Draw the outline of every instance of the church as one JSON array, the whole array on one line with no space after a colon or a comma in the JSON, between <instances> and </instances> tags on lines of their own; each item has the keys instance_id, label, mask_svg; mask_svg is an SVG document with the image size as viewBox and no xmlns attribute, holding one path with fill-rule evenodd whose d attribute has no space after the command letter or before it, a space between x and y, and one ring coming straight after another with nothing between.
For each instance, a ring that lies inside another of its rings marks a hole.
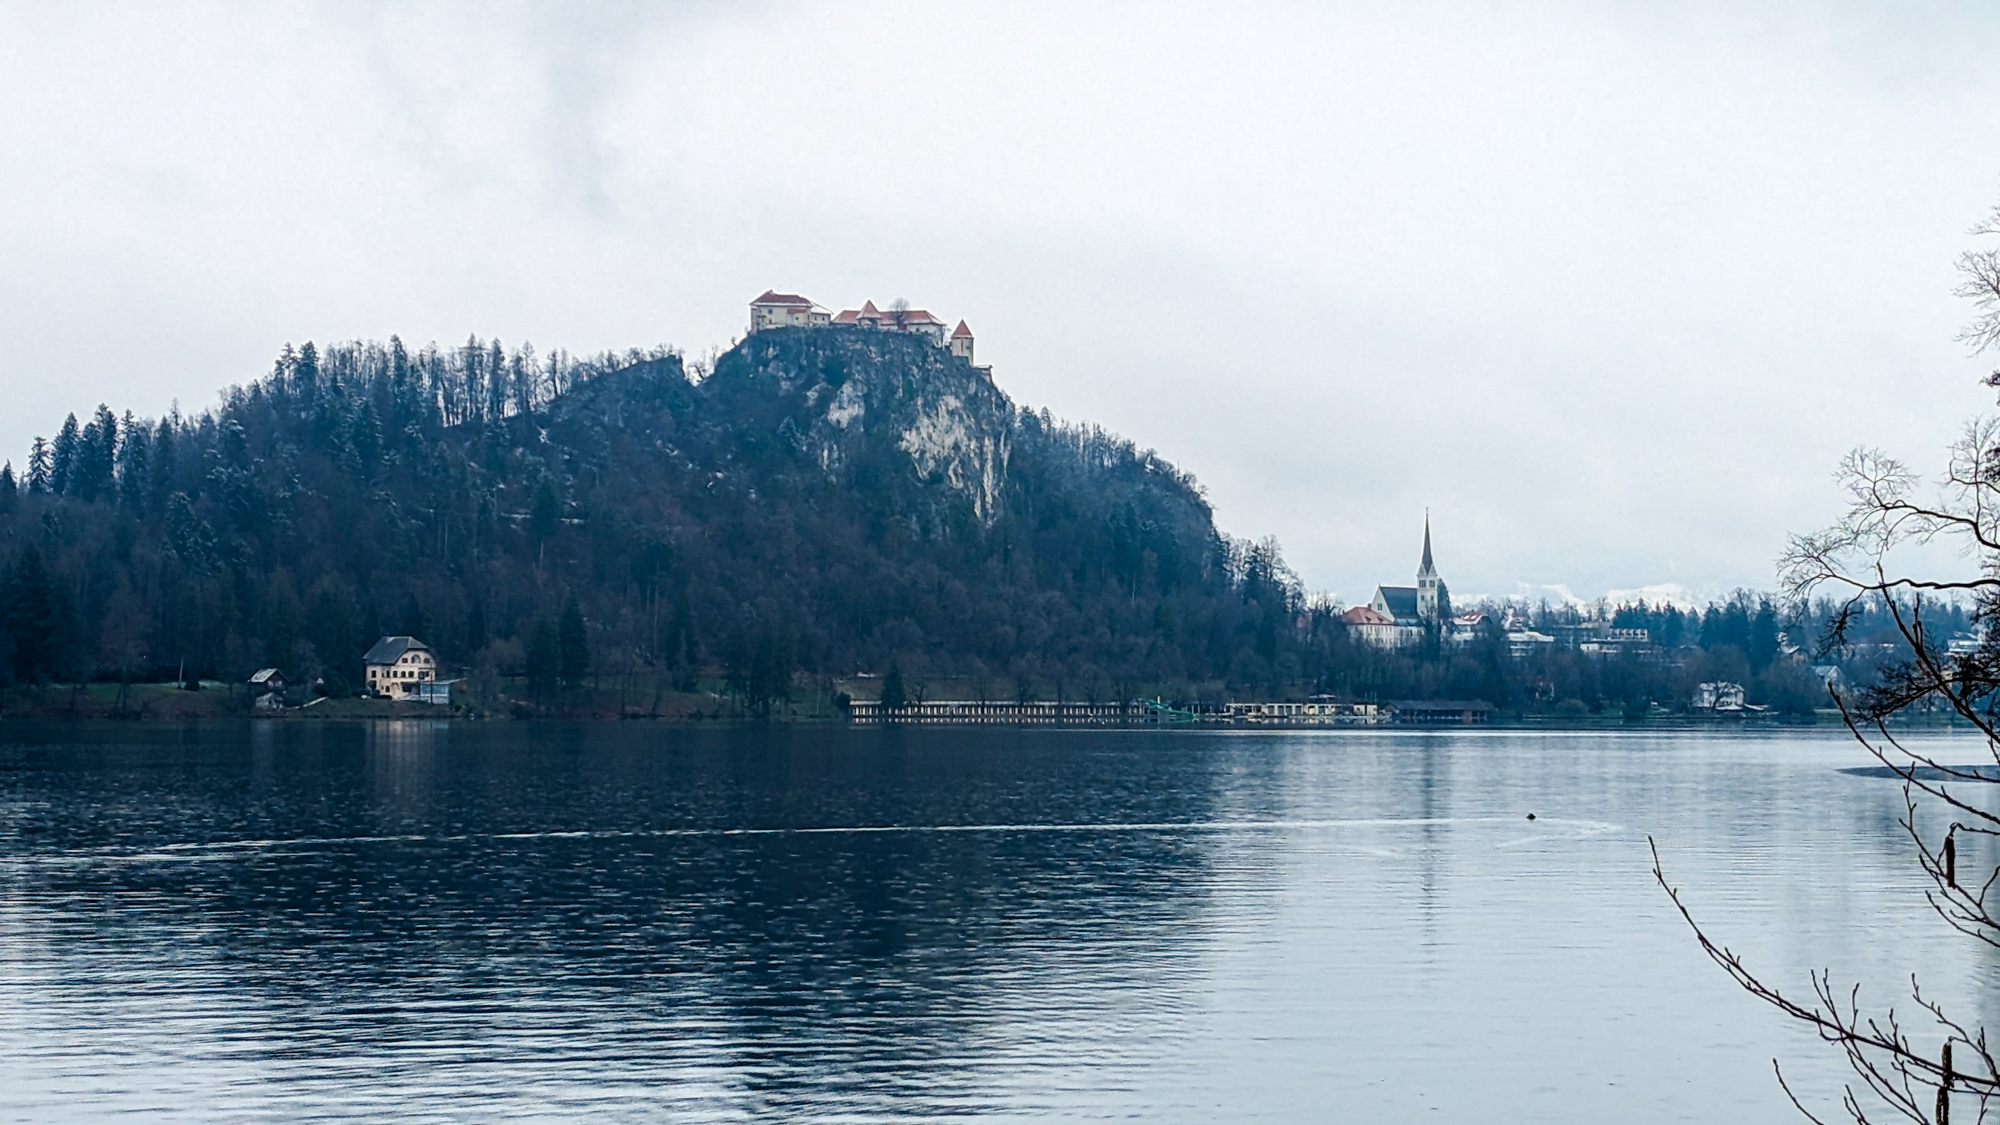
<instances>
[{"instance_id":1,"label":"church","mask_svg":"<svg viewBox=\"0 0 2000 1125\"><path fill-rule=\"evenodd\" d=\"M1422 555L1415 586L1379 586L1369 605L1352 607L1341 618L1362 640L1380 647L1390 648L1415 643L1429 630L1438 629L1451 618L1449 591L1434 566L1429 521L1426 515Z\"/></svg>"}]
</instances>

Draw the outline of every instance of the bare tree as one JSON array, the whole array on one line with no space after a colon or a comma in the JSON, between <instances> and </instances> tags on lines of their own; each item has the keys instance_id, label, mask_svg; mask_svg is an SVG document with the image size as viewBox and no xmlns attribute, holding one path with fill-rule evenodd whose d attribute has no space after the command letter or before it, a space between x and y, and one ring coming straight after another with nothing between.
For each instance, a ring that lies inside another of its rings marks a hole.
<instances>
[{"instance_id":1,"label":"bare tree","mask_svg":"<svg viewBox=\"0 0 2000 1125\"><path fill-rule=\"evenodd\" d=\"M1822 645L1842 647L1858 611L1880 607L1901 638L1900 656L1884 665L1875 684L1832 696L1860 744L1903 782L1904 809L1900 821L1929 884L1924 894L1939 919L1970 940L2000 949L2000 868L1960 873L1960 841L2000 836L2000 816L1988 811L1977 787L2000 783L2000 416L1974 419L1950 448L1947 467L1935 484L1878 450L1860 448L1844 458L1838 476L1851 500L1845 515L1824 531L1793 537L1779 564L1785 593L1797 599L1833 592L1837 603ZM1859 983L1841 988L1825 970L1809 976L1806 997L1787 993L1756 975L1737 954L1710 938L1666 875L1655 847L1653 872L1707 953L1739 986L1812 1029L1844 1053L1854 1076L1840 1096L1840 1117L1854 1122L1895 1121L1948 1125L1954 1101L1983 1122L2000 1091L2000 1068L1983 1026L1957 1018L1912 975L1907 1013L1863 1007ZM1889 720L1913 709L1946 710L1984 734L1995 768L1946 765L1892 731ZM2000 250L1978 250L1960 257L1961 295L1973 299L1979 314L1961 336L1979 351L2000 344ZM1982 639L1973 651L1951 652L1927 625L1926 610L1949 598L1970 598ZM1963 575L1931 578L1898 570L1899 548L1941 541L1956 544L1972 562ZM1812 1121L1822 1122L1791 1089L1774 1059L1779 1083L1795 1106ZM2000 210L1973 230L1974 235L2000 235ZM2000 371L1987 382L2000 387Z\"/></svg>"}]
</instances>

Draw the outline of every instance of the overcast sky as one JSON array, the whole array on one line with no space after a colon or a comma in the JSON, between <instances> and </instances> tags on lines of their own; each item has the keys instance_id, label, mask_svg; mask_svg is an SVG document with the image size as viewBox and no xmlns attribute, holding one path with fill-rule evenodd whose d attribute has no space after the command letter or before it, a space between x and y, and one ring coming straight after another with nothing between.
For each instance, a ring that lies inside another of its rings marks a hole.
<instances>
[{"instance_id":1,"label":"overcast sky","mask_svg":"<svg viewBox=\"0 0 2000 1125\"><path fill-rule=\"evenodd\" d=\"M1585 595L1673 582L1702 593L1769 584L1784 534L1821 524L1838 504L1829 474L1843 451L1865 441L1931 467L1964 418L1992 403L1976 379L2000 358L1971 356L1953 337L1969 311L1951 292L1967 229L2000 199L2000 22L1975 9L1666 7L1114 5L383 5L0 5L0 447L13 460L71 410L204 408L224 385L258 377L288 340L489 338L583 351L669 342L697 356L742 334L748 298L771 286L838 308L900 298L971 325L999 383L1020 402L1103 424L1195 472L1231 534L1279 537L1308 587L1354 601L1413 572L1428 508L1442 573L1461 595L1562 583Z\"/></svg>"}]
</instances>

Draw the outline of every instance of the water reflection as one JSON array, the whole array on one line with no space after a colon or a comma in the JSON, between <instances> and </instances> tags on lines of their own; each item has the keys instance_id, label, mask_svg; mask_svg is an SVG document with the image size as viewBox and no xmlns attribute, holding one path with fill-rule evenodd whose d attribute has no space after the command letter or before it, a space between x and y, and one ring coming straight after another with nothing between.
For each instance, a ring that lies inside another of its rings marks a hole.
<instances>
[{"instance_id":1,"label":"water reflection","mask_svg":"<svg viewBox=\"0 0 2000 1125\"><path fill-rule=\"evenodd\" d=\"M1833 961L1872 973L1886 920L1921 906L1878 827L1894 788L1837 775L1841 744L1464 736L1203 735L1159 732L732 730L577 725L321 724L274 722L186 731L11 728L0 748L0 1043L22 1076L0 1099L24 1117L482 1117L604 1115L668 1120L1131 1115L1170 1120L1479 1119L1591 1120L1786 1119L1762 1059L1808 1048L1732 994L1694 951L1643 874L1643 836L1655 831L1738 946L1780 968ZM1902 944L1965 979L1973 964L1952 946Z\"/></svg>"}]
</instances>

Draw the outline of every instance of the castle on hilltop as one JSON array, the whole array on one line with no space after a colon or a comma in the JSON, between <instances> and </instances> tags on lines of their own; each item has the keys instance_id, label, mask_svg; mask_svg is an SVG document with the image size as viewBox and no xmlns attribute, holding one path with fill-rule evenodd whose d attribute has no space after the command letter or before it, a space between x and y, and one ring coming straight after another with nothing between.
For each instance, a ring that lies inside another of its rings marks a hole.
<instances>
[{"instance_id":1,"label":"castle on hilltop","mask_svg":"<svg viewBox=\"0 0 2000 1125\"><path fill-rule=\"evenodd\" d=\"M1362 640L1380 647L1398 647L1418 641L1426 631L1439 630L1453 620L1449 592L1434 565L1429 522L1426 516L1421 560L1415 587L1379 586L1369 605L1352 607L1341 618Z\"/></svg>"},{"instance_id":2,"label":"castle on hilltop","mask_svg":"<svg viewBox=\"0 0 2000 1125\"><path fill-rule=\"evenodd\" d=\"M974 363L974 336L963 319L947 337L944 322L923 309L912 309L898 301L887 311L879 310L870 299L859 309L844 310L836 315L803 296L768 290L750 303L750 333L755 333L776 328L841 326L908 333L924 337L934 344L947 349L970 365ZM977 368L989 374L989 368Z\"/></svg>"}]
</instances>

